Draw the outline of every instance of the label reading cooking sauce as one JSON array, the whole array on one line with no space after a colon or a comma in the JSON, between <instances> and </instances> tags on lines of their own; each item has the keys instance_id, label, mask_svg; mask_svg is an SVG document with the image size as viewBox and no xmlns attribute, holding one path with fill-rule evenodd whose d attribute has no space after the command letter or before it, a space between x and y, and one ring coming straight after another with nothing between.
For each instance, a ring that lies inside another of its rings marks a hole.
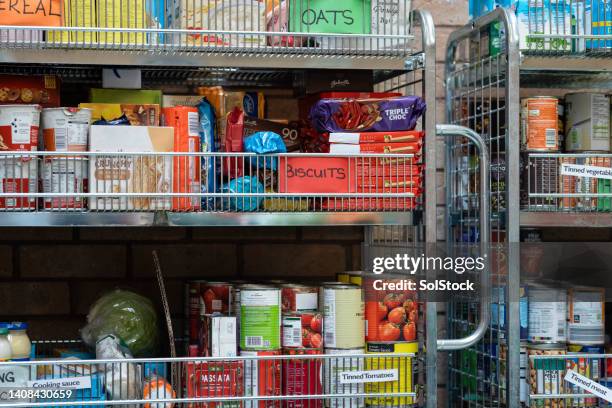
<instances>
[{"instance_id":1,"label":"label reading cooking sauce","mask_svg":"<svg viewBox=\"0 0 612 408\"><path fill-rule=\"evenodd\" d=\"M241 336L240 347L243 349L257 349L274 350L280 348L280 290L241 290Z\"/></svg>"}]
</instances>

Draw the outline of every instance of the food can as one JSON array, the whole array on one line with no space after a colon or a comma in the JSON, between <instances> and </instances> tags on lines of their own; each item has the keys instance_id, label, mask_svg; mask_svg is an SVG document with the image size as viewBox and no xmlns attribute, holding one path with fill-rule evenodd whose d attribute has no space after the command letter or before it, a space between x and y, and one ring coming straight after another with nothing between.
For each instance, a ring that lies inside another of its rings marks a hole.
<instances>
[{"instance_id":1,"label":"food can","mask_svg":"<svg viewBox=\"0 0 612 408\"><path fill-rule=\"evenodd\" d=\"M603 359L599 358L591 358L587 354L601 354L605 353L603 345L589 346L573 344L568 344L568 349L566 361L566 370L571 370L586 377L598 382L602 375L603 363ZM592 398L573 398L571 407L597 407L597 398ZM584 393L583 389L571 383L567 383L568 389L568 393L575 394ZM569 357L576 354L576 357Z\"/></svg>"},{"instance_id":2,"label":"food can","mask_svg":"<svg viewBox=\"0 0 612 408\"><path fill-rule=\"evenodd\" d=\"M350 279L349 272L342 272L336 274L336 280L341 283L345 283L348 284L350 283Z\"/></svg>"},{"instance_id":3,"label":"food can","mask_svg":"<svg viewBox=\"0 0 612 408\"><path fill-rule=\"evenodd\" d=\"M521 172L520 185L520 202L522 208L532 210L539 210L544 211L557 209L559 199L548 195L557 194L560 187L559 168L559 159L556 157L533 157L528 153L522 153L520 159Z\"/></svg>"},{"instance_id":4,"label":"food can","mask_svg":"<svg viewBox=\"0 0 612 408\"><path fill-rule=\"evenodd\" d=\"M41 114L42 142L42 149L46 151L78 151L82 152L87 151L89 143L89 126L92 120L92 109L82 108L64 107L62 108L47 108L43 109Z\"/></svg>"},{"instance_id":5,"label":"food can","mask_svg":"<svg viewBox=\"0 0 612 408\"><path fill-rule=\"evenodd\" d=\"M229 314L231 310L231 302L232 304L231 292L232 284L228 282L212 282L206 281L200 284L200 292L201 294L203 307L202 314L209 314L216 313Z\"/></svg>"},{"instance_id":6,"label":"food can","mask_svg":"<svg viewBox=\"0 0 612 408\"><path fill-rule=\"evenodd\" d=\"M558 99L554 97L544 96L536 96L538 97L525 98L521 100L521 140L523 149L529 151L546 151L553 152L559 150L558 119Z\"/></svg>"},{"instance_id":7,"label":"food can","mask_svg":"<svg viewBox=\"0 0 612 408\"><path fill-rule=\"evenodd\" d=\"M331 285L323 287L324 309L324 340L326 347L337 349L348 349L363 348L365 332L364 329L364 314L361 288L354 285Z\"/></svg>"},{"instance_id":8,"label":"food can","mask_svg":"<svg viewBox=\"0 0 612 408\"><path fill-rule=\"evenodd\" d=\"M296 284L283 284L281 287L282 309L283 313L288 312L303 312L316 311L318 308L318 295L319 291L318 287Z\"/></svg>"},{"instance_id":9,"label":"food can","mask_svg":"<svg viewBox=\"0 0 612 408\"><path fill-rule=\"evenodd\" d=\"M240 294L241 286L248 284L248 282L243 280L236 280L231 282L231 291L232 307L231 314L237 317L237 337L239 343L240 327L240 319L241 311Z\"/></svg>"},{"instance_id":10,"label":"food can","mask_svg":"<svg viewBox=\"0 0 612 408\"><path fill-rule=\"evenodd\" d=\"M366 353L389 354L388 358L375 357L366 359L365 365L366 371L377 370L394 370L398 378L392 381L374 382L369 382L365 384L365 392L368 394L375 394L377 397L365 398L366 405L372 407L406 406L414 403L414 397L393 397L385 395L391 393L411 393L415 392L413 378L414 367L416 360L410 357L401 357L393 356L393 354L404 353L412 353L416 354L418 351L418 342L367 342L366 349Z\"/></svg>"},{"instance_id":11,"label":"food can","mask_svg":"<svg viewBox=\"0 0 612 408\"><path fill-rule=\"evenodd\" d=\"M2 151L21 151L28 152L37 150L41 108L40 105L1 105L0 110L0 193L36 193L38 186L38 161L32 156L26 155L22 156L8 155L2 155ZM13 197L1 197L0 202L0 208L21 209L36 209L36 198L32 197L17 198Z\"/></svg>"},{"instance_id":12,"label":"food can","mask_svg":"<svg viewBox=\"0 0 612 408\"><path fill-rule=\"evenodd\" d=\"M298 359L288 358L283 360L282 365L282 395L317 395L322 394L322 375L323 359L318 358L308 359ZM322 408L323 404L322 399L289 399L282 401L282 408ZM303 349L290 348L282 350L284 355L318 355L322 354L322 349Z\"/></svg>"},{"instance_id":13,"label":"food can","mask_svg":"<svg viewBox=\"0 0 612 408\"><path fill-rule=\"evenodd\" d=\"M45 209L54 209L79 210L85 208L85 198L76 195L88 192L88 181L89 159L80 157L45 157L42 162L41 175L42 193L61 194L69 193L74 195L70 197L45 197L43 201Z\"/></svg>"},{"instance_id":14,"label":"food can","mask_svg":"<svg viewBox=\"0 0 612 408\"><path fill-rule=\"evenodd\" d=\"M244 387L246 379L245 365L243 361L207 361L205 362L195 361L186 362L186 385L188 398L207 398L240 397L244 395ZM239 401L219 401L215 402L208 402L190 403L186 405L190 408L241 408L243 404Z\"/></svg>"},{"instance_id":15,"label":"food can","mask_svg":"<svg viewBox=\"0 0 612 408\"><path fill-rule=\"evenodd\" d=\"M542 342L555 343L564 343L567 339L567 290L549 287L530 285L528 291L529 312L528 315L528 341L538 343Z\"/></svg>"},{"instance_id":16,"label":"food can","mask_svg":"<svg viewBox=\"0 0 612 408\"><path fill-rule=\"evenodd\" d=\"M339 286L350 284L351 283L345 283L338 281L328 281L326 282L322 282L319 287L318 304L318 309L316 310L324 310L324 287Z\"/></svg>"},{"instance_id":17,"label":"food can","mask_svg":"<svg viewBox=\"0 0 612 408\"><path fill-rule=\"evenodd\" d=\"M593 345L604 344L605 336L605 290L602 288L587 288L573 287L568 290L568 342L572 344L589 345Z\"/></svg>"},{"instance_id":18,"label":"food can","mask_svg":"<svg viewBox=\"0 0 612 408\"><path fill-rule=\"evenodd\" d=\"M266 396L275 397L281 395L281 359L270 359L265 357L281 355L280 350L254 351L247 351L241 350L240 356L257 356L257 359L244 360L244 396ZM249 401L245 401L244 408L280 408L280 400L273 398L269 400Z\"/></svg>"},{"instance_id":19,"label":"food can","mask_svg":"<svg viewBox=\"0 0 612 408\"><path fill-rule=\"evenodd\" d=\"M416 299L416 292L407 289L403 290L378 290L374 289L374 283L368 278L365 282L364 288L365 296L366 341L370 342L391 341L412 341L416 340L416 326L418 318L418 305ZM400 283L401 279L384 279L382 283Z\"/></svg>"},{"instance_id":20,"label":"food can","mask_svg":"<svg viewBox=\"0 0 612 408\"><path fill-rule=\"evenodd\" d=\"M243 350L279 350L281 346L281 308L280 289L274 287L259 285L243 285L240 289L241 308L240 319L240 348Z\"/></svg>"},{"instance_id":21,"label":"food can","mask_svg":"<svg viewBox=\"0 0 612 408\"><path fill-rule=\"evenodd\" d=\"M323 315L319 313L306 312L308 313L285 313L282 317L282 344L283 348L321 348L323 344L322 332L323 324Z\"/></svg>"},{"instance_id":22,"label":"food can","mask_svg":"<svg viewBox=\"0 0 612 408\"><path fill-rule=\"evenodd\" d=\"M361 271L349 271L348 273L347 271L349 278L349 283L354 284L360 286L362 286L362 278L363 272Z\"/></svg>"},{"instance_id":23,"label":"food can","mask_svg":"<svg viewBox=\"0 0 612 408\"><path fill-rule=\"evenodd\" d=\"M565 381L563 380L565 373L565 357L540 359L532 358L534 356L565 355L566 353L565 345L560 343L549 343L545 344L528 344L527 349L528 358L530 394L537 395L565 394ZM537 408L544 407L549 408L559 408L565 406L563 399L549 398L551 399L530 399L530 408Z\"/></svg>"},{"instance_id":24,"label":"food can","mask_svg":"<svg viewBox=\"0 0 612 408\"><path fill-rule=\"evenodd\" d=\"M333 355L362 355L366 352L363 347L350 349L325 348L325 353L331 357L325 359L323 369L324 395L335 394L340 394L347 395L364 393L364 383L341 383L341 374L347 372L359 372L364 370L364 357L338 357ZM327 408L361 408L365 406L365 402L363 397L347 397L345 398L334 398L325 400L325 404Z\"/></svg>"},{"instance_id":25,"label":"food can","mask_svg":"<svg viewBox=\"0 0 612 408\"><path fill-rule=\"evenodd\" d=\"M527 375L527 366L528 362L527 353L527 342L522 341L520 344L519 367L520 378L519 381L519 399L522 404L526 404L528 400L528 390L526 377ZM506 401L507 383L507 379L505 374L507 369L508 349L506 342L502 341L500 344L500 375L499 379L500 383L500 397L501 401Z\"/></svg>"},{"instance_id":26,"label":"food can","mask_svg":"<svg viewBox=\"0 0 612 408\"><path fill-rule=\"evenodd\" d=\"M610 149L610 118L609 99L605 94L597 93L573 93L565 95L566 111L566 127L567 131L566 146L566 151L571 152L583 152L587 151L600 152L608 152Z\"/></svg>"}]
</instances>

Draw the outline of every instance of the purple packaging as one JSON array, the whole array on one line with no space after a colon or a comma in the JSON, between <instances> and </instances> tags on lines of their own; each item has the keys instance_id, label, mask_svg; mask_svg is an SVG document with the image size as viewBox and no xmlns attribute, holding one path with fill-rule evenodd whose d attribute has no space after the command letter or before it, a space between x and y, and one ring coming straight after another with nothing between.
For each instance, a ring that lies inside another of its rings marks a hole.
<instances>
[{"instance_id":1,"label":"purple packaging","mask_svg":"<svg viewBox=\"0 0 612 408\"><path fill-rule=\"evenodd\" d=\"M418 96L404 96L400 97L381 99L323 99L317 102L310 110L310 120L313 127L320 133L331 132L361 132L368 131L379 132L413 130L416 125L417 121L426 110L426 102Z\"/></svg>"}]
</instances>

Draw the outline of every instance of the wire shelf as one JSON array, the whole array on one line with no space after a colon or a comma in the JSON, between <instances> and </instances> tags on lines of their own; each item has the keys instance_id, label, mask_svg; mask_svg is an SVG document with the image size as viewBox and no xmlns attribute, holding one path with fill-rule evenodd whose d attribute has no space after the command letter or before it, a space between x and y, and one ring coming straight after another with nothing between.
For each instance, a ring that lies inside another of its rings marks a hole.
<instances>
[{"instance_id":1,"label":"wire shelf","mask_svg":"<svg viewBox=\"0 0 612 408\"><path fill-rule=\"evenodd\" d=\"M523 160L521 195L521 206L523 211L575 213L609 213L612 209L611 205L612 199L610 188L612 172L612 155L603 153L583 153L571 154L549 153L525 153Z\"/></svg>"}]
</instances>

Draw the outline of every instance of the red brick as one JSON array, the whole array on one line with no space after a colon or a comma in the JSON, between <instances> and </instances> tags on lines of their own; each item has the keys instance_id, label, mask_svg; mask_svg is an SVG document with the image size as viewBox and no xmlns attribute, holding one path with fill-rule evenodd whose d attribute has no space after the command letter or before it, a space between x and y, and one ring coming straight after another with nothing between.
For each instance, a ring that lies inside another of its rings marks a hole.
<instances>
[{"instance_id":1,"label":"red brick","mask_svg":"<svg viewBox=\"0 0 612 408\"><path fill-rule=\"evenodd\" d=\"M252 279L261 278L312 279L318 278L327 279L334 279L336 273L344 271L346 267L346 251L344 246L329 244L251 244L244 247L244 264L243 277Z\"/></svg>"},{"instance_id":2,"label":"red brick","mask_svg":"<svg viewBox=\"0 0 612 408\"><path fill-rule=\"evenodd\" d=\"M0 284L0 308L3 316L51 315L57 315L68 314L70 311L68 283L62 282L4 282Z\"/></svg>"},{"instance_id":3,"label":"red brick","mask_svg":"<svg viewBox=\"0 0 612 408\"><path fill-rule=\"evenodd\" d=\"M302 238L305 240L313 240L320 241L324 240L343 241L363 241L363 228L361 227L334 226L332 227L304 227L302 230Z\"/></svg>"},{"instance_id":4,"label":"red brick","mask_svg":"<svg viewBox=\"0 0 612 408\"><path fill-rule=\"evenodd\" d=\"M157 250L160 260L164 277L171 277L209 278L226 279L234 278L237 270L237 257L236 246L231 244L212 244L205 244L163 245L165 246L147 245L136 245L133 249L133 271L135 276L153 278L155 277L152 255L152 250Z\"/></svg>"},{"instance_id":5,"label":"red brick","mask_svg":"<svg viewBox=\"0 0 612 408\"><path fill-rule=\"evenodd\" d=\"M73 239L73 229L64 227L55 228L27 227L7 227L3 228L0 228L0 241L9 241L13 242L18 241L69 241Z\"/></svg>"},{"instance_id":6,"label":"red brick","mask_svg":"<svg viewBox=\"0 0 612 408\"><path fill-rule=\"evenodd\" d=\"M28 324L28 335L33 340L80 340L81 338L79 330L87 324L84 316L56 317L45 316L45 317L30 318L24 319ZM58 346L46 345L39 345L37 348L37 354L39 355L51 353L53 348Z\"/></svg>"},{"instance_id":7,"label":"red brick","mask_svg":"<svg viewBox=\"0 0 612 408\"><path fill-rule=\"evenodd\" d=\"M12 249L10 246L0 246L0 277L9 277L13 274Z\"/></svg>"},{"instance_id":8,"label":"red brick","mask_svg":"<svg viewBox=\"0 0 612 408\"><path fill-rule=\"evenodd\" d=\"M297 236L297 229L293 227L206 227L204 228L193 228L192 233L193 239L200 240L230 240L234 241L249 240L264 240L268 241L283 240L295 240Z\"/></svg>"},{"instance_id":9,"label":"red brick","mask_svg":"<svg viewBox=\"0 0 612 408\"><path fill-rule=\"evenodd\" d=\"M42 277L57 278L80 277L92 278L123 277L126 272L126 247L118 245L31 245L21 247L19 252L21 273L21 277Z\"/></svg>"},{"instance_id":10,"label":"red brick","mask_svg":"<svg viewBox=\"0 0 612 408\"><path fill-rule=\"evenodd\" d=\"M160 240L171 241L180 240L186 237L186 228L158 227L149 227L143 228L135 227L133 228L83 228L78 230L79 238L83 240L102 240L125 241L156 241Z\"/></svg>"},{"instance_id":11,"label":"red brick","mask_svg":"<svg viewBox=\"0 0 612 408\"><path fill-rule=\"evenodd\" d=\"M355 244L351 246L352 264L351 270L362 270L362 249L360 244Z\"/></svg>"}]
</instances>

